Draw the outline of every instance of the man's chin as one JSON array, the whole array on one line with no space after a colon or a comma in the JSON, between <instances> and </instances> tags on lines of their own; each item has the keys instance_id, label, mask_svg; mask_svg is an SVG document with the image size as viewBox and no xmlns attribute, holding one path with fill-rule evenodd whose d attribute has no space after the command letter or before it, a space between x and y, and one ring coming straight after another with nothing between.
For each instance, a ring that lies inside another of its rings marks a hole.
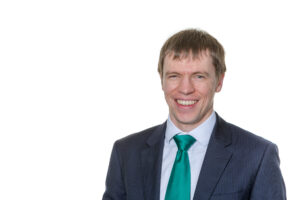
<instances>
[{"instance_id":1,"label":"man's chin","mask_svg":"<svg viewBox=\"0 0 300 200\"><path fill-rule=\"evenodd\" d=\"M192 115L194 116L190 116L184 115L186 116L178 115L174 115L175 121L179 124L177 125L190 126L199 125L204 121L206 117L201 115L202 116L198 116Z\"/></svg>"}]
</instances>

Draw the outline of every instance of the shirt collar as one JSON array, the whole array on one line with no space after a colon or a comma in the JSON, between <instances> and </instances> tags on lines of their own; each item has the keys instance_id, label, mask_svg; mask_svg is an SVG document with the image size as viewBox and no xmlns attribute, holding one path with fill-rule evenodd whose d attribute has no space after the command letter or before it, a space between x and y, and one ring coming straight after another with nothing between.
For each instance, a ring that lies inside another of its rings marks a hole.
<instances>
[{"instance_id":1,"label":"shirt collar","mask_svg":"<svg viewBox=\"0 0 300 200\"><path fill-rule=\"evenodd\" d=\"M211 115L201 124L190 132L184 132L182 131L178 128L175 125L172 121L169 115L169 117L168 117L166 130L165 139L168 143L170 143L173 137L178 134L188 134L192 136L199 142L203 145L207 145L209 141L212 131L216 122L216 115L214 111L213 111Z\"/></svg>"}]
</instances>

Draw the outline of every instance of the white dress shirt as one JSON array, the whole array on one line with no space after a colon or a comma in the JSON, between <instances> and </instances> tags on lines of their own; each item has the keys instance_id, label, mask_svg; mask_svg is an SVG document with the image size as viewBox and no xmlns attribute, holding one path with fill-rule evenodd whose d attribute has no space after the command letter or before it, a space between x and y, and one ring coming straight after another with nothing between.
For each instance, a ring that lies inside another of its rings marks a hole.
<instances>
[{"instance_id":1,"label":"white dress shirt","mask_svg":"<svg viewBox=\"0 0 300 200\"><path fill-rule=\"evenodd\" d=\"M160 196L160 200L164 200L169 179L178 149L173 137L178 134L187 134L193 136L197 141L192 145L188 151L191 173L191 200L193 199L194 194L202 165L207 148L208 143L213 129L216 121L216 115L214 111L208 119L196 128L189 132L184 132L177 128L171 120L169 116L167 123L163 153L162 168L161 175Z\"/></svg>"}]
</instances>

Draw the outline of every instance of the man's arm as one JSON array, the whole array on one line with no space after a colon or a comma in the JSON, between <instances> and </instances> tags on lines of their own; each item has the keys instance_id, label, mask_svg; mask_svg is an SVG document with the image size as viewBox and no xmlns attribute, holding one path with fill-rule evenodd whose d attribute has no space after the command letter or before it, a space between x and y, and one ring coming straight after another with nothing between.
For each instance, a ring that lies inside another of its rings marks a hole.
<instances>
[{"instance_id":1,"label":"man's arm","mask_svg":"<svg viewBox=\"0 0 300 200\"><path fill-rule=\"evenodd\" d=\"M272 144L269 144L264 153L264 155L261 162L260 167L255 180L252 191L251 192L251 200L286 200L286 193L284 181L279 167L280 163L277 146L271 143Z\"/></svg>"},{"instance_id":2,"label":"man's arm","mask_svg":"<svg viewBox=\"0 0 300 200\"><path fill-rule=\"evenodd\" d=\"M103 200L126 200L126 194L123 181L119 156L117 148L117 143L115 143L113 147L113 148L110 160L106 181L106 189L103 196Z\"/></svg>"}]
</instances>

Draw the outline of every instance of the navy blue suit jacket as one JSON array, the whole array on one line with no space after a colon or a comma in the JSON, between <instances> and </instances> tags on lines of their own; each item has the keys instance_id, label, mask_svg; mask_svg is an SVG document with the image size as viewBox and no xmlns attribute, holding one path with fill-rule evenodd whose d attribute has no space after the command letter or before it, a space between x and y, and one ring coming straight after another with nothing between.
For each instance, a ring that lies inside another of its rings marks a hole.
<instances>
[{"instance_id":1,"label":"navy blue suit jacket","mask_svg":"<svg viewBox=\"0 0 300 200\"><path fill-rule=\"evenodd\" d=\"M217 115L217 121L211 136L198 180L193 200L282 200L286 199L285 187L279 166L279 159L276 145L264 139L233 125L226 122ZM159 200L162 159L166 123L126 137L120 140L116 141L113 148L107 176L105 192L103 196L103 200Z\"/></svg>"}]
</instances>

